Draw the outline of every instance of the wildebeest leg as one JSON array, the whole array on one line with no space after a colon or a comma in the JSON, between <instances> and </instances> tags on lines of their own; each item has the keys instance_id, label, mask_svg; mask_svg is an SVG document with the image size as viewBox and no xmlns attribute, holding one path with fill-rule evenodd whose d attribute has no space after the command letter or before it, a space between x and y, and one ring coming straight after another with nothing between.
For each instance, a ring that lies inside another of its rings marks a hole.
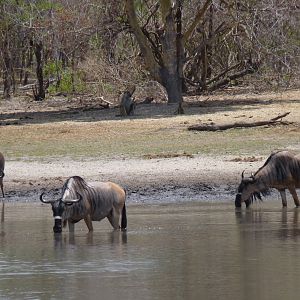
<instances>
[{"instance_id":1,"label":"wildebeest leg","mask_svg":"<svg viewBox=\"0 0 300 300\"><path fill-rule=\"evenodd\" d=\"M119 221L120 219L120 214L117 210L113 208L111 212L107 217L112 226L115 230L120 229Z\"/></svg>"},{"instance_id":2,"label":"wildebeest leg","mask_svg":"<svg viewBox=\"0 0 300 300\"><path fill-rule=\"evenodd\" d=\"M93 231L93 227L92 223L91 216L88 214L84 219L85 222L88 228L88 229L90 232Z\"/></svg>"},{"instance_id":3,"label":"wildebeest leg","mask_svg":"<svg viewBox=\"0 0 300 300\"><path fill-rule=\"evenodd\" d=\"M2 193L3 199L5 197L4 192L3 183L1 179L0 181L0 185Z\"/></svg>"},{"instance_id":4,"label":"wildebeest leg","mask_svg":"<svg viewBox=\"0 0 300 300\"><path fill-rule=\"evenodd\" d=\"M5 206L4 205L4 200L2 200L2 204L1 219L1 223L5 222L4 221L5 212L4 211Z\"/></svg>"},{"instance_id":5,"label":"wildebeest leg","mask_svg":"<svg viewBox=\"0 0 300 300\"><path fill-rule=\"evenodd\" d=\"M288 188L292 196L293 196L294 202L297 208L298 207L300 206L300 205L298 197L296 191L294 187L290 187Z\"/></svg>"},{"instance_id":6,"label":"wildebeest leg","mask_svg":"<svg viewBox=\"0 0 300 300\"><path fill-rule=\"evenodd\" d=\"M69 221L68 222L69 232L70 232L74 233L74 229L75 225L73 222Z\"/></svg>"},{"instance_id":7,"label":"wildebeest leg","mask_svg":"<svg viewBox=\"0 0 300 300\"><path fill-rule=\"evenodd\" d=\"M286 196L285 189L280 189L282 190L279 190L281 196L282 202L282 206L285 207L287 206L287 201Z\"/></svg>"},{"instance_id":8,"label":"wildebeest leg","mask_svg":"<svg viewBox=\"0 0 300 300\"><path fill-rule=\"evenodd\" d=\"M251 204L252 201L249 199L247 200L245 200L246 208L248 208Z\"/></svg>"}]
</instances>

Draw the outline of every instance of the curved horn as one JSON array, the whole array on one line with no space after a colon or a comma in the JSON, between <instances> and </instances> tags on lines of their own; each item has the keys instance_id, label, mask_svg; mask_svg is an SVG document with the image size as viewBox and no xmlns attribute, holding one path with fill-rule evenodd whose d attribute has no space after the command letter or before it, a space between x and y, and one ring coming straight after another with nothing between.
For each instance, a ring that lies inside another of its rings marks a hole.
<instances>
[{"instance_id":1,"label":"curved horn","mask_svg":"<svg viewBox=\"0 0 300 300\"><path fill-rule=\"evenodd\" d=\"M0 178L3 178L5 175L3 171L1 169L0 171Z\"/></svg>"},{"instance_id":2,"label":"curved horn","mask_svg":"<svg viewBox=\"0 0 300 300\"><path fill-rule=\"evenodd\" d=\"M76 192L79 197L80 198L68 200L62 200L62 202L66 203L64 204L69 204L76 203L82 200L82 195L77 192Z\"/></svg>"},{"instance_id":3,"label":"curved horn","mask_svg":"<svg viewBox=\"0 0 300 300\"><path fill-rule=\"evenodd\" d=\"M244 169L241 175L242 179L244 179L244 174L245 170Z\"/></svg>"},{"instance_id":4,"label":"curved horn","mask_svg":"<svg viewBox=\"0 0 300 300\"><path fill-rule=\"evenodd\" d=\"M46 193L44 191L40 196L40 201L43 203L47 204L57 201L55 200L47 200L43 199L43 195Z\"/></svg>"}]
</instances>

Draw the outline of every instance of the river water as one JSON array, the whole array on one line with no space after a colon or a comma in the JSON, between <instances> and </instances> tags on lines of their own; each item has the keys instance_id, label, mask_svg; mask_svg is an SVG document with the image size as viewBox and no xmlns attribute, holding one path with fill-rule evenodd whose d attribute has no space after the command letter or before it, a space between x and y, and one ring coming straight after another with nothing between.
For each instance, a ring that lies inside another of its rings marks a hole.
<instances>
[{"instance_id":1,"label":"river water","mask_svg":"<svg viewBox=\"0 0 300 300\"><path fill-rule=\"evenodd\" d=\"M74 235L65 230L61 235L55 236L52 232L53 223L50 206L34 203L6 203L5 220L1 225L0 240L0 299L152 299L252 299L298 299L300 294L300 239L299 210L293 208L281 209L279 201L267 201L250 209L235 210L232 203L193 203L160 205L129 205L127 209L128 215L128 232L113 232L107 221L94 222L94 234L88 234L84 222L76 223Z\"/></svg>"}]
</instances>

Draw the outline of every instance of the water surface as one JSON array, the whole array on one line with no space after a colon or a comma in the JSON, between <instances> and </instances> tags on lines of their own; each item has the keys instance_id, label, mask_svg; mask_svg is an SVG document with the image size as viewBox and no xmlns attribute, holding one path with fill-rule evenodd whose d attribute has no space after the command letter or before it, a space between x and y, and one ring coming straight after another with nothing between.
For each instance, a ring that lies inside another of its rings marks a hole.
<instances>
[{"instance_id":1,"label":"water surface","mask_svg":"<svg viewBox=\"0 0 300 300\"><path fill-rule=\"evenodd\" d=\"M128 233L112 231L108 221L94 222L95 233L89 235L83 221L75 225L75 234L69 234L67 230L57 236L52 233L53 222L49 205L10 203L6 205L5 222L1 224L0 241L0 299L183 299L297 299L300 294L299 276L300 272L300 244L299 209L290 208L282 209L279 202L269 201L248 210L244 209L236 211L231 203L193 203L160 205L128 205Z\"/></svg>"}]
</instances>

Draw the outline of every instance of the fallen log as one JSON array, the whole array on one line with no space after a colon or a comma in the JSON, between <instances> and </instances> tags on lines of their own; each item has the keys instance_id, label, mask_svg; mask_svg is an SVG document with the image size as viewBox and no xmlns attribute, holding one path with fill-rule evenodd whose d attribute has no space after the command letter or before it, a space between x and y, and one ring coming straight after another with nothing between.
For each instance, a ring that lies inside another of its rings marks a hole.
<instances>
[{"instance_id":1,"label":"fallen log","mask_svg":"<svg viewBox=\"0 0 300 300\"><path fill-rule=\"evenodd\" d=\"M290 114L290 111L285 113L277 116L269 120L258 121L254 122L239 122L224 124L219 125L215 124L207 124L193 125L188 127L188 130L205 131L218 131L225 130L233 128L245 128L263 126L270 125L274 126L279 124L284 125L290 124L291 123L282 121L282 117L283 118Z\"/></svg>"}]
</instances>

